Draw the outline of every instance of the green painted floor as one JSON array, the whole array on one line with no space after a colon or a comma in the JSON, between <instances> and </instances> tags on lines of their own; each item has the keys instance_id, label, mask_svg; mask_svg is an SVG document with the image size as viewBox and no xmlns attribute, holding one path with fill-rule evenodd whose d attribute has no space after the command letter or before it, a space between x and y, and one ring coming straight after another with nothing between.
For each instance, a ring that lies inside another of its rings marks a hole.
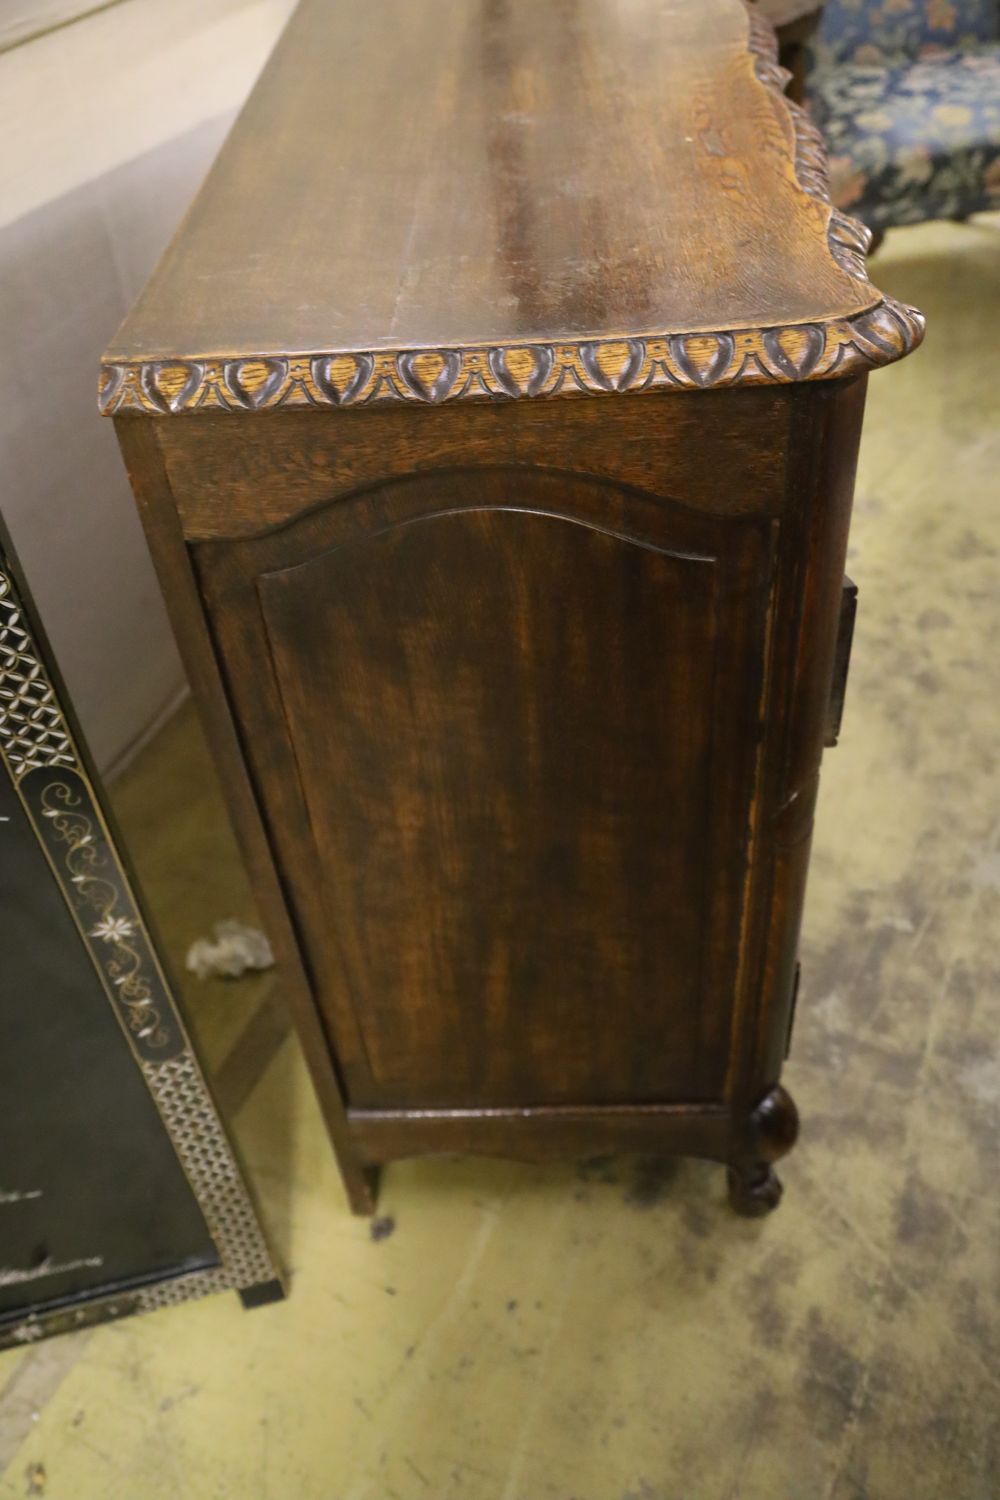
<instances>
[{"instance_id":1,"label":"green painted floor","mask_svg":"<svg viewBox=\"0 0 1000 1500\"><path fill-rule=\"evenodd\" d=\"M0 1356L0 1496L48 1495L49 1500L264 1500L785 1500L994 1500L1000 1493L1000 374L1000 219L893 232L872 270L881 287L927 311L931 331L920 354L872 380L850 557L861 604L842 741L826 762L803 945L804 981L788 1083L803 1114L802 1142L782 1168L786 1201L767 1222L742 1222L725 1208L722 1170L699 1163L533 1167L479 1162L401 1164L386 1173L381 1206L396 1228L380 1241L348 1215L295 1041L287 1034L272 978L188 986L189 1006L293 1284L288 1302L245 1314L230 1295ZM217 917L253 913L192 715L185 710L117 786L115 799L174 958Z\"/></svg>"}]
</instances>

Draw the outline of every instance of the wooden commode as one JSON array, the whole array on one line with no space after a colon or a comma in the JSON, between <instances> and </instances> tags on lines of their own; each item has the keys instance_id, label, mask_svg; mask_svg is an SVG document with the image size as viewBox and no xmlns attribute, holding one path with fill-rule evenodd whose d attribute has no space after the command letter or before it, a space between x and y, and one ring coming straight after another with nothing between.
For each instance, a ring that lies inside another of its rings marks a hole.
<instances>
[{"instance_id":1,"label":"wooden commode","mask_svg":"<svg viewBox=\"0 0 1000 1500\"><path fill-rule=\"evenodd\" d=\"M923 322L866 280L866 231L829 207L821 144L802 112L784 99L770 32L740 0L338 0L303 0L185 222L103 362L102 409L112 415L354 1209L371 1209L378 1163L429 1151L541 1157L634 1151L693 1154L727 1163L734 1206L753 1214L778 1201L772 1164L795 1140L796 1110L778 1081L791 1027L798 932L821 754L842 697L853 595L842 575L867 372L917 345Z\"/></svg>"}]
</instances>

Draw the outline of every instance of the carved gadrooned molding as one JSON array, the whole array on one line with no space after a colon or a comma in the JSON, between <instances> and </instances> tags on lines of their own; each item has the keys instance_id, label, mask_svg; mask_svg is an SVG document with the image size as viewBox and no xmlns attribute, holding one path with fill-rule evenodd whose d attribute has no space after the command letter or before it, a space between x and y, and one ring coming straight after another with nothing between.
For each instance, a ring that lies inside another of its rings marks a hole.
<instances>
[{"instance_id":1,"label":"carved gadrooned molding","mask_svg":"<svg viewBox=\"0 0 1000 1500\"><path fill-rule=\"evenodd\" d=\"M352 407L389 401L434 404L459 400L482 400L662 390L700 390L839 378L894 362L913 350L923 339L924 321L918 310L885 296L874 305L851 317L765 328L667 333L568 342L424 349L331 352L308 355L206 356L103 363L99 403L104 415L176 415L198 411L253 412L282 408ZM784 96L788 73L778 65L774 28L750 5L749 41L757 78L780 97L794 128L794 160L797 179L804 192L829 206L826 155L821 135L803 110ZM838 266L866 283L865 258L871 235L863 225L830 207L827 242Z\"/></svg>"}]
</instances>

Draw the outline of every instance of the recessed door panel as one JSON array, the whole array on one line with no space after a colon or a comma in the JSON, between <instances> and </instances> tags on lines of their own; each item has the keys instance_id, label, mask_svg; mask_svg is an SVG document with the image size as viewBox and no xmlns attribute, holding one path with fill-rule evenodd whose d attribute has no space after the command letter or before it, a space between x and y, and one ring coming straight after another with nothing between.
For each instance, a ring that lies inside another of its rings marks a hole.
<instances>
[{"instance_id":1,"label":"recessed door panel","mask_svg":"<svg viewBox=\"0 0 1000 1500\"><path fill-rule=\"evenodd\" d=\"M392 485L333 507L264 542L200 549L208 593L218 598L216 625L262 659L256 679L232 683L249 719L247 741L264 781L292 778L310 860L295 855L289 828L273 830L300 912L323 1008L354 1106L478 1106L720 1097L730 996L716 958L737 915L746 825L731 819L732 797L750 799L753 747L725 741L726 707L755 684L733 682L734 651L761 639L760 525L724 526L607 485L572 477L489 471Z\"/></svg>"}]
</instances>

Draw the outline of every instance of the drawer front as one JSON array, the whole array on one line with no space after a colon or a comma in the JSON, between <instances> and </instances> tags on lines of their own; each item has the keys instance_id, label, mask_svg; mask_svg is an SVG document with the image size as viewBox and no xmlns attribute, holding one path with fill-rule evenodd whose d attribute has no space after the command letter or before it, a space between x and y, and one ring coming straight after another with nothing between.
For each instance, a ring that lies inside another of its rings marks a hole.
<instances>
[{"instance_id":1,"label":"drawer front","mask_svg":"<svg viewBox=\"0 0 1000 1500\"><path fill-rule=\"evenodd\" d=\"M726 1076L776 526L761 517L711 517L635 490L572 475L492 468L446 471L385 484L325 506L263 539L199 544L194 556L244 747L351 1105L454 1107L721 1099Z\"/></svg>"}]
</instances>

